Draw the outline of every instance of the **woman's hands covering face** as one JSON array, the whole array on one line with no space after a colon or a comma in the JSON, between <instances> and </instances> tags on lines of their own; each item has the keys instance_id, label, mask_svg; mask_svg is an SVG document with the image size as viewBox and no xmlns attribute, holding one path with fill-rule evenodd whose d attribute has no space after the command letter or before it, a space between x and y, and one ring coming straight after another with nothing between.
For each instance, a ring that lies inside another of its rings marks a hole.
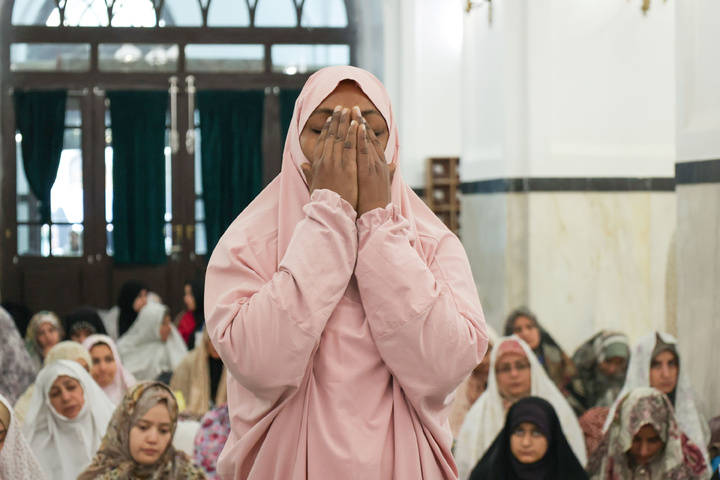
<instances>
[{"instance_id":1,"label":"woman's hands covering face","mask_svg":"<svg viewBox=\"0 0 720 480\"><path fill-rule=\"evenodd\" d=\"M338 106L325 123L315 145L312 164L306 163L301 165L309 186L310 193L317 189L329 189L336 192L356 210L359 216L375 208L384 208L391 200L390 186L396 165L387 165L381 142L375 137L374 133L362 116L359 108L355 106L352 110Z\"/></svg>"}]
</instances>

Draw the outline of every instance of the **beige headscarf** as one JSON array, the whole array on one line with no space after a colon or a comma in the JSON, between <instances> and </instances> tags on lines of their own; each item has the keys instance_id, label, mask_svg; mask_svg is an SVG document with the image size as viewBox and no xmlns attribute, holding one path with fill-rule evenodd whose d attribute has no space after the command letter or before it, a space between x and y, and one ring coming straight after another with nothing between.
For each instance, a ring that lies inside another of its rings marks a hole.
<instances>
[{"instance_id":1,"label":"beige headscarf","mask_svg":"<svg viewBox=\"0 0 720 480\"><path fill-rule=\"evenodd\" d=\"M210 396L211 390L210 369L208 364L209 354L206 346L210 336L204 328L201 342L187 356L176 369L170 383L171 390L175 392L181 391L187 403L185 411L198 418L205 414L210 408ZM227 402L227 370L224 365L214 400L216 406Z\"/></svg>"},{"instance_id":2,"label":"beige headscarf","mask_svg":"<svg viewBox=\"0 0 720 480\"><path fill-rule=\"evenodd\" d=\"M78 480L94 480L112 471L116 478L147 478L169 480L205 478L197 475L198 470L184 452L177 451L170 441L158 461L150 465L140 465L132 457L130 450L130 431L140 418L152 408L162 403L167 406L172 424L172 438L175 434L177 425L178 407L174 396L167 386L158 382L141 382L132 387L125 395L122 402L115 411L110 422L105 436L90 466L78 476Z\"/></svg>"}]
</instances>

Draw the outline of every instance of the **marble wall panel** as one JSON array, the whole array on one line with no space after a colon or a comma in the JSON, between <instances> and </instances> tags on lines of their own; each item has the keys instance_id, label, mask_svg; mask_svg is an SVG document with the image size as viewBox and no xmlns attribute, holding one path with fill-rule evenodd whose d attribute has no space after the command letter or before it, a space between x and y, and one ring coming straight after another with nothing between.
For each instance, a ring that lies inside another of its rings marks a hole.
<instances>
[{"instance_id":1,"label":"marble wall panel","mask_svg":"<svg viewBox=\"0 0 720 480\"><path fill-rule=\"evenodd\" d=\"M666 330L666 290L670 248L676 224L674 193L658 192L571 193L563 192L549 193L464 195L462 206L462 239L467 251L489 324L500 331L505 316L510 309L525 303L537 312L540 320L566 350L571 352L600 328L623 330L634 340L651 329Z\"/></svg>"},{"instance_id":2,"label":"marble wall panel","mask_svg":"<svg viewBox=\"0 0 720 480\"><path fill-rule=\"evenodd\" d=\"M678 204L677 259L677 331L682 355L681 368L687 368L691 381L706 404L706 414L711 417L720 414L720 375L717 368L720 363L720 252L720 184L679 185L677 189Z\"/></svg>"}]
</instances>

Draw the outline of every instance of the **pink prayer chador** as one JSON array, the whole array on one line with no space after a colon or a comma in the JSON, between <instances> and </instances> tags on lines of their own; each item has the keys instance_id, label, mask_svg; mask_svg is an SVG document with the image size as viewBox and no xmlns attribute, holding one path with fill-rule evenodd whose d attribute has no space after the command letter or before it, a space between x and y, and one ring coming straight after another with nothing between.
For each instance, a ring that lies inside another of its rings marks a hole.
<instances>
[{"instance_id":1,"label":"pink prayer chador","mask_svg":"<svg viewBox=\"0 0 720 480\"><path fill-rule=\"evenodd\" d=\"M222 479L285 480L411 480L457 479L448 414L457 387L481 361L487 346L486 326L465 252L459 241L405 184L398 167L392 185L392 205L372 210L358 219L352 207L331 190L316 190L311 197L299 164L306 162L298 138L310 114L343 80L352 79L385 117L390 133L385 155L389 163L398 163L398 135L388 96L382 84L368 72L352 67L330 67L311 76L298 98L286 141L281 174L235 219L213 252L206 278L206 322L210 336L228 369L228 399L232 430L216 468Z\"/></svg>"}]
</instances>

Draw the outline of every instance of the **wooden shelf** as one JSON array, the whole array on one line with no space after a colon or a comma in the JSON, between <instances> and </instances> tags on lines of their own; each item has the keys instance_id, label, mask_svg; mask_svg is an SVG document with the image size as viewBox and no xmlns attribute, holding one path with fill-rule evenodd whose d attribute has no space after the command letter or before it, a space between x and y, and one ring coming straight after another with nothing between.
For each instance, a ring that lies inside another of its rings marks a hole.
<instances>
[{"instance_id":1,"label":"wooden shelf","mask_svg":"<svg viewBox=\"0 0 720 480\"><path fill-rule=\"evenodd\" d=\"M455 157L427 158L426 172L425 201L429 207L443 222L450 230L457 234L459 230L459 222L460 202L458 196L460 185L458 170L459 159Z\"/></svg>"}]
</instances>

